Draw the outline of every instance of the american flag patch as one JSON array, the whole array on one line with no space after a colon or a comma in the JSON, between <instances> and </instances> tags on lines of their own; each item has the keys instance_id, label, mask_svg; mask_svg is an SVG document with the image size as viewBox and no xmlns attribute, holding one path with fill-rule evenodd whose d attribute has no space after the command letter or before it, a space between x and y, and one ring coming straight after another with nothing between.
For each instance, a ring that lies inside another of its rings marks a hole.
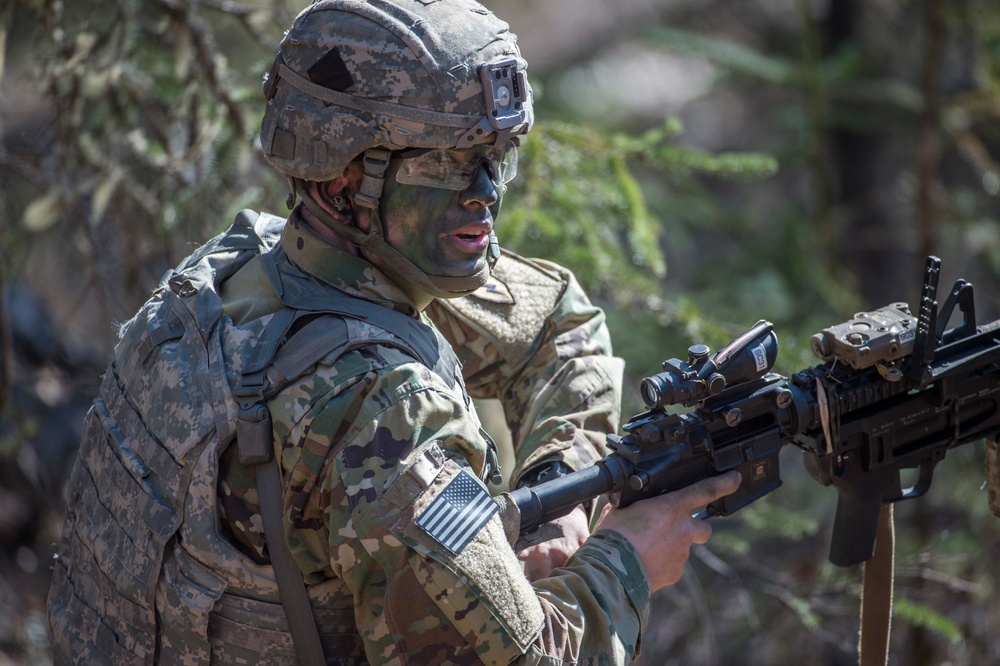
<instances>
[{"instance_id":1,"label":"american flag patch","mask_svg":"<svg viewBox=\"0 0 1000 666\"><path fill-rule=\"evenodd\" d=\"M453 554L458 554L500 508L479 480L463 468L421 514L416 520L416 524Z\"/></svg>"}]
</instances>

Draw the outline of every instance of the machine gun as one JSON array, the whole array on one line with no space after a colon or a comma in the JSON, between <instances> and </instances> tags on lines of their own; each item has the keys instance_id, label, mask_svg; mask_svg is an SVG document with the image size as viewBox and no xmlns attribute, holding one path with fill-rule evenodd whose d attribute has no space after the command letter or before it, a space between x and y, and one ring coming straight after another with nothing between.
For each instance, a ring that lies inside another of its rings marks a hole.
<instances>
[{"instance_id":1,"label":"machine gun","mask_svg":"<svg viewBox=\"0 0 1000 666\"><path fill-rule=\"evenodd\" d=\"M802 450L806 470L820 483L833 486L839 492L829 560L836 565L848 566L868 560L874 553L880 505L919 497L929 489L935 467L952 448L1000 433L1000 320L984 326L976 326L972 284L959 279L939 312L936 297L941 260L928 257L918 314L913 317L906 303L895 303L829 328L813 336L810 349L824 362L786 377L771 372L779 348L772 324L762 320L714 356L704 344L690 347L687 361L667 359L661 372L642 380L639 390L648 409L623 425L624 435L608 435L610 455L593 466L532 487L523 487L509 493L521 512L522 534L568 512L580 502L605 494L617 508L735 469L742 474L739 490L707 506L700 516L726 516L780 487L779 451L788 443ZM916 483L903 488L901 471L916 470ZM957 305L962 315L962 324L946 329ZM679 404L690 411L670 414L666 408Z\"/></svg>"}]
</instances>

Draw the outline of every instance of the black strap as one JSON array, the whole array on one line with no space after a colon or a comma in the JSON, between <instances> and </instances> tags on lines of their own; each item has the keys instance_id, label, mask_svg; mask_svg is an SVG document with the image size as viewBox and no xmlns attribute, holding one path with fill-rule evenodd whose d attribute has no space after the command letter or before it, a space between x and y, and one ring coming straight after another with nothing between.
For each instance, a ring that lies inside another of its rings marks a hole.
<instances>
[{"instance_id":1,"label":"black strap","mask_svg":"<svg viewBox=\"0 0 1000 666\"><path fill-rule=\"evenodd\" d=\"M293 559L285 538L282 517L282 493L279 472L276 462L272 456L271 461L256 466L256 479L266 543L277 582L281 601L285 611L290 632L292 636L298 663L307 666L321 666L326 663L318 630L301 572Z\"/></svg>"},{"instance_id":2,"label":"black strap","mask_svg":"<svg viewBox=\"0 0 1000 666\"><path fill-rule=\"evenodd\" d=\"M297 377L300 376L324 357L335 359L344 353L350 345L349 327L341 317L321 316L312 318L284 343L272 362L266 369L268 389L264 399L270 399Z\"/></svg>"},{"instance_id":3,"label":"black strap","mask_svg":"<svg viewBox=\"0 0 1000 666\"><path fill-rule=\"evenodd\" d=\"M406 347L429 368L435 368L439 362L440 349L450 349L447 344L442 347L434 330L419 319L376 303L352 296L335 288L317 289L317 282L292 263L279 243L262 256L264 271L282 302L290 308L317 313L335 313L347 317L364 321L394 334L401 340L406 341Z\"/></svg>"}]
</instances>

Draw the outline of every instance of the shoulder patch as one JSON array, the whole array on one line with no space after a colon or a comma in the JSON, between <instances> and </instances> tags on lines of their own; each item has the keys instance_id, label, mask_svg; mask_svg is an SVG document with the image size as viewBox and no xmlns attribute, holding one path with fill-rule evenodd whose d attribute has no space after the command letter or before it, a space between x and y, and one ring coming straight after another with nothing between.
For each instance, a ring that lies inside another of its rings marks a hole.
<instances>
[{"instance_id":1,"label":"shoulder patch","mask_svg":"<svg viewBox=\"0 0 1000 666\"><path fill-rule=\"evenodd\" d=\"M439 543L454 554L460 553L492 516L499 511L498 505L481 482L465 469L461 469L444 489L416 519L416 524Z\"/></svg>"},{"instance_id":2,"label":"shoulder patch","mask_svg":"<svg viewBox=\"0 0 1000 666\"><path fill-rule=\"evenodd\" d=\"M546 320L558 303L566 288L566 281L556 273L510 252L504 251L487 283L475 292L467 296L438 302L472 325L498 348L504 358L521 359L527 354Z\"/></svg>"}]
</instances>

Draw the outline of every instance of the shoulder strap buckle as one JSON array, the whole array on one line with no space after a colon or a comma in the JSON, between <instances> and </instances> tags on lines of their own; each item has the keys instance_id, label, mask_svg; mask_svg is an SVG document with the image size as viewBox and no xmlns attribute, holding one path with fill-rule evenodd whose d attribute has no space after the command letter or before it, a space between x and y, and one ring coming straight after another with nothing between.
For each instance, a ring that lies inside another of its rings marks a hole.
<instances>
[{"instance_id":1,"label":"shoulder strap buckle","mask_svg":"<svg viewBox=\"0 0 1000 666\"><path fill-rule=\"evenodd\" d=\"M273 438L270 412L264 403L264 385L239 386L233 393L239 407L236 424L236 430L239 460L242 465L254 466L270 462L273 458Z\"/></svg>"}]
</instances>

